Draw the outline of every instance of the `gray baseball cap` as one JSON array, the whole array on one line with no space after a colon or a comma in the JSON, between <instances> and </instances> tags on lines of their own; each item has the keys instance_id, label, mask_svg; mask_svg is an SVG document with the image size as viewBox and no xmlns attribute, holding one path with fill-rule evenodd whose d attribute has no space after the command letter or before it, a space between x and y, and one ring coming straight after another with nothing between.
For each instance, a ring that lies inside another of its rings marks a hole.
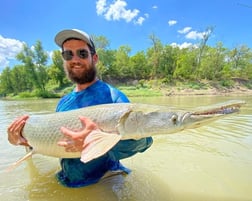
<instances>
[{"instance_id":1,"label":"gray baseball cap","mask_svg":"<svg viewBox=\"0 0 252 201\"><path fill-rule=\"evenodd\" d=\"M55 42L58 46L62 48L63 43L68 39L72 38L76 38L84 41L92 47L95 52L95 46L91 38L86 32L76 29L66 29L68 30L63 30L58 33L57 34L55 37Z\"/></svg>"}]
</instances>

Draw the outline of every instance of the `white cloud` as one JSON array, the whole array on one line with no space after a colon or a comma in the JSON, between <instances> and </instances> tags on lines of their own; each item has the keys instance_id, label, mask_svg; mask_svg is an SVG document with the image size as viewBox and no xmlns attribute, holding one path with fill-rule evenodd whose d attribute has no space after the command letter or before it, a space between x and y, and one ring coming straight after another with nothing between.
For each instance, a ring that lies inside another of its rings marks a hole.
<instances>
[{"instance_id":1,"label":"white cloud","mask_svg":"<svg viewBox=\"0 0 252 201\"><path fill-rule=\"evenodd\" d=\"M155 5L152 6L153 9L157 9L159 7Z\"/></svg>"},{"instance_id":2,"label":"white cloud","mask_svg":"<svg viewBox=\"0 0 252 201\"><path fill-rule=\"evenodd\" d=\"M148 18L150 16L148 15L150 14L146 13L144 14L145 18Z\"/></svg>"},{"instance_id":3,"label":"white cloud","mask_svg":"<svg viewBox=\"0 0 252 201\"><path fill-rule=\"evenodd\" d=\"M201 39L203 39L206 34L209 34L206 32L199 32L194 30L193 31L191 27L187 27L183 28L184 29L178 31L178 33L183 34L184 34L186 39L196 40Z\"/></svg>"},{"instance_id":4,"label":"white cloud","mask_svg":"<svg viewBox=\"0 0 252 201\"><path fill-rule=\"evenodd\" d=\"M127 2L124 0L116 0L109 4L106 0L100 0L96 1L96 11L98 15L102 15L106 20L110 21L112 20L113 21L126 20L124 21L129 22L133 21L134 23L135 24L142 25L143 21L146 19L148 14L145 14L145 17L139 17L138 15L140 11L137 9L135 9L131 10L126 8L127 6Z\"/></svg>"},{"instance_id":5,"label":"white cloud","mask_svg":"<svg viewBox=\"0 0 252 201\"><path fill-rule=\"evenodd\" d=\"M106 0L98 0L96 3L96 11L98 15L102 15L106 10Z\"/></svg>"},{"instance_id":6,"label":"white cloud","mask_svg":"<svg viewBox=\"0 0 252 201\"><path fill-rule=\"evenodd\" d=\"M135 23L133 24L142 25L143 21L144 23L145 18L141 17L138 18L138 19L133 22Z\"/></svg>"},{"instance_id":7,"label":"white cloud","mask_svg":"<svg viewBox=\"0 0 252 201\"><path fill-rule=\"evenodd\" d=\"M197 45L191 43L185 42L181 44L173 43L170 45L173 47L178 47L180 49L191 48L189 47L197 48Z\"/></svg>"},{"instance_id":8,"label":"white cloud","mask_svg":"<svg viewBox=\"0 0 252 201\"><path fill-rule=\"evenodd\" d=\"M189 32L192 28L190 27L187 27L183 28L183 29L178 31L178 33L183 34L185 34Z\"/></svg>"},{"instance_id":9,"label":"white cloud","mask_svg":"<svg viewBox=\"0 0 252 201\"><path fill-rule=\"evenodd\" d=\"M187 33L185 37L188 39L194 39L192 40L202 39L206 33L204 32L190 31L191 32Z\"/></svg>"},{"instance_id":10,"label":"white cloud","mask_svg":"<svg viewBox=\"0 0 252 201\"><path fill-rule=\"evenodd\" d=\"M16 58L14 57L21 51L23 46L23 42L19 41L15 39L5 38L4 37L0 35L0 69L2 69L9 65L9 61Z\"/></svg>"},{"instance_id":11,"label":"white cloud","mask_svg":"<svg viewBox=\"0 0 252 201\"><path fill-rule=\"evenodd\" d=\"M178 23L177 22L176 20L169 20L168 22L169 26L172 26Z\"/></svg>"}]
</instances>

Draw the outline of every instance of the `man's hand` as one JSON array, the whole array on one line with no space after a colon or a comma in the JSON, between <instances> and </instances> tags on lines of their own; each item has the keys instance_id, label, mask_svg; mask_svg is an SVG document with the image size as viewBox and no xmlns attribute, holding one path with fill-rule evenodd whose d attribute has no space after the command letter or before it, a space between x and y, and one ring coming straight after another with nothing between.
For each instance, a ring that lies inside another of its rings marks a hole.
<instances>
[{"instance_id":1,"label":"man's hand","mask_svg":"<svg viewBox=\"0 0 252 201\"><path fill-rule=\"evenodd\" d=\"M82 129L81 129L77 131L72 130L65 127L61 127L61 131L65 136L65 138L64 138L58 142L58 145L61 146L65 147L65 150L68 152L80 152L83 150L84 146L84 141L87 135L93 131L94 130L98 129L98 127L94 122L89 119L85 117L79 117L80 120L83 126Z\"/></svg>"},{"instance_id":2,"label":"man's hand","mask_svg":"<svg viewBox=\"0 0 252 201\"><path fill-rule=\"evenodd\" d=\"M22 145L29 146L28 142L27 141L22 135L22 131L27 119L30 117L27 115L25 115L20 117L15 120L14 121L14 122L10 124L7 130L8 134L8 139L11 144L16 145Z\"/></svg>"}]
</instances>

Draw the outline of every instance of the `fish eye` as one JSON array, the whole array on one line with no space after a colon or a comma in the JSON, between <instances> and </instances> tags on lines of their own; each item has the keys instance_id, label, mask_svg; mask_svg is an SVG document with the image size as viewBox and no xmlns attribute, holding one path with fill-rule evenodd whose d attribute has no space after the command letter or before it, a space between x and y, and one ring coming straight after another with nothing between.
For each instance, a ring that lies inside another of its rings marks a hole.
<instances>
[{"instance_id":1,"label":"fish eye","mask_svg":"<svg viewBox=\"0 0 252 201\"><path fill-rule=\"evenodd\" d=\"M174 125L176 125L177 124L178 116L176 115L172 115L171 120Z\"/></svg>"}]
</instances>

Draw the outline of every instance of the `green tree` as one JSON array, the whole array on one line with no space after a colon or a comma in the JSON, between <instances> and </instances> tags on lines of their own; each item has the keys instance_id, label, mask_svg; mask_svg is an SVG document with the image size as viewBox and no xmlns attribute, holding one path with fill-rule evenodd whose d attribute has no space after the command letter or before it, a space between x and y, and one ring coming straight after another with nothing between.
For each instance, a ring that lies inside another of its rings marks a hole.
<instances>
[{"instance_id":1,"label":"green tree","mask_svg":"<svg viewBox=\"0 0 252 201\"><path fill-rule=\"evenodd\" d=\"M178 55L178 58L176 63L176 67L173 76L175 77L173 78L184 80L195 80L196 78L194 70L195 70L196 63L195 56L197 54L195 48L183 48L185 49L181 49Z\"/></svg>"},{"instance_id":2,"label":"green tree","mask_svg":"<svg viewBox=\"0 0 252 201\"><path fill-rule=\"evenodd\" d=\"M14 91L13 85L11 79L11 71L10 67L6 67L2 72L0 75L0 93L5 96L10 93L13 93Z\"/></svg>"},{"instance_id":3,"label":"green tree","mask_svg":"<svg viewBox=\"0 0 252 201\"><path fill-rule=\"evenodd\" d=\"M114 50L112 50L98 49L97 52L99 56L99 61L97 65L98 73L99 78L103 80L110 81L118 77L119 73L118 69L116 68L114 64L115 62L115 55L116 51Z\"/></svg>"},{"instance_id":4,"label":"green tree","mask_svg":"<svg viewBox=\"0 0 252 201\"><path fill-rule=\"evenodd\" d=\"M129 79L132 75L131 68L130 70L129 63L129 53L131 52L131 48L129 46L125 45L122 46L121 45L117 51L116 50L115 56L115 60L114 64L116 69L118 69L119 75L119 77L118 78L122 80L127 79Z\"/></svg>"},{"instance_id":5,"label":"green tree","mask_svg":"<svg viewBox=\"0 0 252 201\"><path fill-rule=\"evenodd\" d=\"M48 55L43 49L42 45L40 41L37 41L34 47L33 56L34 54L33 59L35 67L35 72L37 75L37 85L39 89L40 90L45 91L45 87L48 81L48 77L46 63L47 63Z\"/></svg>"},{"instance_id":6,"label":"green tree","mask_svg":"<svg viewBox=\"0 0 252 201\"><path fill-rule=\"evenodd\" d=\"M224 48L222 43L217 43L216 47L211 47L207 46L205 47L205 51L206 53L204 58L202 58L201 65L198 71L199 78L203 79L214 80L222 80L220 79L224 78L224 71L225 64L226 48ZM228 72L226 71L227 69L226 67L225 72L225 78L227 79Z\"/></svg>"},{"instance_id":7,"label":"green tree","mask_svg":"<svg viewBox=\"0 0 252 201\"><path fill-rule=\"evenodd\" d=\"M13 88L13 93L16 94L20 93L21 92L27 91L28 88L29 90L29 83L27 75L25 72L25 66L23 65L17 65L13 67L11 71L10 77Z\"/></svg>"},{"instance_id":8,"label":"green tree","mask_svg":"<svg viewBox=\"0 0 252 201\"><path fill-rule=\"evenodd\" d=\"M132 78L137 80L144 79L149 79L150 73L150 68L148 68L147 61L144 51L139 51L141 52L138 52L130 58L129 66L130 66L132 74Z\"/></svg>"},{"instance_id":9,"label":"green tree","mask_svg":"<svg viewBox=\"0 0 252 201\"><path fill-rule=\"evenodd\" d=\"M45 86L48 80L47 70L46 69L47 58L48 58L47 54L43 49L42 45L40 41L37 41L33 48L29 48L25 43L23 46L23 48L21 52L16 55L17 60L21 61L25 67L25 73L27 74L28 78L28 85L30 90L35 89L37 89L41 91L45 91Z\"/></svg>"},{"instance_id":10,"label":"green tree","mask_svg":"<svg viewBox=\"0 0 252 201\"><path fill-rule=\"evenodd\" d=\"M60 88L64 86L64 84L68 83L68 81L66 79L65 73L63 65L63 61L61 56L61 52L58 50L54 51L53 50L52 59L52 64L51 64L49 69L48 70L48 75L52 82L58 84Z\"/></svg>"},{"instance_id":11,"label":"green tree","mask_svg":"<svg viewBox=\"0 0 252 201\"><path fill-rule=\"evenodd\" d=\"M207 27L206 31L204 32L203 33L201 41L199 45L199 49L198 47L199 52L196 58L196 64L195 68L196 78L200 78L198 76L198 70L199 70L201 66L201 62L204 52L204 50L206 46L206 44L213 31L214 28L212 27Z\"/></svg>"},{"instance_id":12,"label":"green tree","mask_svg":"<svg viewBox=\"0 0 252 201\"><path fill-rule=\"evenodd\" d=\"M147 50L148 64L152 70L151 74L151 78L154 79L158 78L157 77L158 70L160 62L160 59L163 47L161 42L159 38L154 34L151 34L149 37L150 41L151 39L152 47L148 49Z\"/></svg>"},{"instance_id":13,"label":"green tree","mask_svg":"<svg viewBox=\"0 0 252 201\"><path fill-rule=\"evenodd\" d=\"M96 50L103 49L101 50L106 50L110 44L109 40L104 36L98 36L92 35L92 38L94 42L96 49Z\"/></svg>"},{"instance_id":14,"label":"green tree","mask_svg":"<svg viewBox=\"0 0 252 201\"><path fill-rule=\"evenodd\" d=\"M229 60L231 67L232 72L233 70L233 76L245 78L247 79L247 78L251 77L251 68L252 54L251 49L244 45L243 46L237 47L230 51L229 54Z\"/></svg>"},{"instance_id":15,"label":"green tree","mask_svg":"<svg viewBox=\"0 0 252 201\"><path fill-rule=\"evenodd\" d=\"M23 44L23 47L21 52L20 52L16 55L16 59L22 62L25 68L25 74L26 74L28 79L27 82L27 89L30 90L34 89L38 84L37 85L38 81L37 74L35 70L35 66L33 62L33 59L34 55L32 50L25 44Z\"/></svg>"},{"instance_id":16,"label":"green tree","mask_svg":"<svg viewBox=\"0 0 252 201\"><path fill-rule=\"evenodd\" d=\"M173 47L169 45L166 45L163 49L160 55L158 72L157 72L159 77L161 78L165 78L165 80L170 82L172 80L174 72L176 68L177 59L178 55L179 49L178 47Z\"/></svg>"}]
</instances>

